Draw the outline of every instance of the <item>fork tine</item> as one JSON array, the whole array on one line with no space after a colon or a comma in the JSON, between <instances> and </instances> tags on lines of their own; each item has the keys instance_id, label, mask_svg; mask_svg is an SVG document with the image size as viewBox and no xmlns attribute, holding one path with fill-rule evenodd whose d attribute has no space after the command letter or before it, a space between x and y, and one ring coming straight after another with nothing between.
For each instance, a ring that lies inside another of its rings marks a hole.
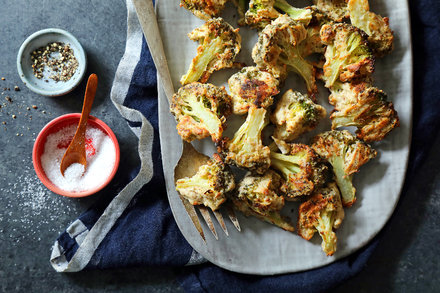
<instances>
[{"instance_id":1,"label":"fork tine","mask_svg":"<svg viewBox=\"0 0 440 293\"><path fill-rule=\"evenodd\" d=\"M207 208L204 206L200 205L199 207L198 205L199 210L208 226L210 230L216 239L217 240L218 240L218 236L214 226L210 215L209 212L208 208Z\"/></svg>"},{"instance_id":2,"label":"fork tine","mask_svg":"<svg viewBox=\"0 0 440 293\"><path fill-rule=\"evenodd\" d=\"M229 234L225 223L222 215L220 211L216 210L217 211L213 211L214 214L223 231L224 231L227 236L229 236Z\"/></svg>"},{"instance_id":3,"label":"fork tine","mask_svg":"<svg viewBox=\"0 0 440 293\"><path fill-rule=\"evenodd\" d=\"M235 214L234 210L230 205L226 205L226 210L230 219L235 227L239 232L241 232L241 228L237 218Z\"/></svg>"},{"instance_id":4,"label":"fork tine","mask_svg":"<svg viewBox=\"0 0 440 293\"><path fill-rule=\"evenodd\" d=\"M187 200L184 197L180 196L182 202L187 212L195 227L199 233L201 237L205 243L206 245L206 241L203 230L198 217L194 206Z\"/></svg>"}]
</instances>

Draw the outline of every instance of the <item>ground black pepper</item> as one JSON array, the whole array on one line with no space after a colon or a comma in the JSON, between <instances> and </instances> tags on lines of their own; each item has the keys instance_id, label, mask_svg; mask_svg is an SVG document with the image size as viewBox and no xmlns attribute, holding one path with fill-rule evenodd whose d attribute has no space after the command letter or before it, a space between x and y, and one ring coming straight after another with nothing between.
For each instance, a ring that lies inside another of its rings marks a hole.
<instances>
[{"instance_id":1,"label":"ground black pepper","mask_svg":"<svg viewBox=\"0 0 440 293\"><path fill-rule=\"evenodd\" d=\"M48 78L57 82L60 81L68 81L75 73L78 67L78 62L70 45L59 42L54 42L48 44L33 51L31 54L32 65L34 76L41 80L44 76L45 68L49 74Z\"/></svg>"}]
</instances>

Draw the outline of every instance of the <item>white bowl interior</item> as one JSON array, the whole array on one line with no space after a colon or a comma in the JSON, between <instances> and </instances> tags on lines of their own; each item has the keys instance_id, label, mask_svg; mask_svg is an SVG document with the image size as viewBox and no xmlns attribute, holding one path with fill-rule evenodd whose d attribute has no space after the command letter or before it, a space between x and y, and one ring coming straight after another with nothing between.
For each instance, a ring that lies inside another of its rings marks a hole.
<instances>
[{"instance_id":1,"label":"white bowl interior","mask_svg":"<svg viewBox=\"0 0 440 293\"><path fill-rule=\"evenodd\" d=\"M39 94L47 96L57 96L65 94L73 90L81 81L85 73L86 65L87 62L85 53L82 47L75 37L74 37L69 33L59 29L46 29L32 34L23 44L20 49L17 61L17 65L20 77L27 87ZM53 42L61 42L70 45L78 62L78 67L72 77L67 81L55 81L46 77L39 79L34 76L32 67L31 54L34 50Z\"/></svg>"}]
</instances>

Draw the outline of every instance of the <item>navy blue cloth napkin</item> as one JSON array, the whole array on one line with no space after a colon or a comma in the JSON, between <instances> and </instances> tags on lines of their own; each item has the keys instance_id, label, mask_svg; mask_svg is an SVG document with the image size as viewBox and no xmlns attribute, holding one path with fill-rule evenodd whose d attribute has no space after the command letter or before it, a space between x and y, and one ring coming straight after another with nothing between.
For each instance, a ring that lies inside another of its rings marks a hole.
<instances>
[{"instance_id":1,"label":"navy blue cloth napkin","mask_svg":"<svg viewBox=\"0 0 440 293\"><path fill-rule=\"evenodd\" d=\"M97 223L106 213L108 206L119 192L135 178L141 168L134 170L126 169L123 164L112 184L100 193L100 200L80 217L57 239L52 255L52 264L58 271L77 271L82 269L111 268L140 265L172 267L179 268L179 282L186 291L193 292L292 292L302 290L306 292L320 292L331 288L358 273L364 266L380 239L380 235L366 246L350 256L322 268L291 274L264 277L240 274L227 271L209 263L184 267L185 265L197 263L201 259L183 237L174 220L167 199L162 168L158 130L158 120L156 72L145 41L142 40L141 51L131 77L121 108L137 109L149 121L154 138L151 144L153 168L152 179L139 190L96 247L90 248L90 258L81 258L82 265L69 269L67 263L71 262L86 237ZM414 107L413 134L409 168L402 196L409 187L411 176L421 164L438 132L440 124L440 89L439 85L440 51L440 2L433 0L410 1L413 35L414 65ZM141 128L144 121L132 121L128 115L124 116L134 131Z\"/></svg>"}]
</instances>

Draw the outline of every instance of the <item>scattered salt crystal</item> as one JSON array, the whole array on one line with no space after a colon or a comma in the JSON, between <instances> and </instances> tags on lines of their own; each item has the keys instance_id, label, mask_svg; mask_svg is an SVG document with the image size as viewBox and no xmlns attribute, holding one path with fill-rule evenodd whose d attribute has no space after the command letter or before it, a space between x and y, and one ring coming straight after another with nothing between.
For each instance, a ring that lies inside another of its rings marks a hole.
<instances>
[{"instance_id":1,"label":"scattered salt crystal","mask_svg":"<svg viewBox=\"0 0 440 293\"><path fill-rule=\"evenodd\" d=\"M60 129L58 132L48 135L41 160L42 166L49 180L60 189L71 192L79 192L92 189L101 186L109 176L115 163L115 147L111 139L103 132L99 129L88 126L86 133L86 143L87 165L85 172L83 166L75 163L68 167L65 171L65 176L61 175L60 168L61 160L66 150L76 131L76 125L72 125Z\"/></svg>"}]
</instances>

